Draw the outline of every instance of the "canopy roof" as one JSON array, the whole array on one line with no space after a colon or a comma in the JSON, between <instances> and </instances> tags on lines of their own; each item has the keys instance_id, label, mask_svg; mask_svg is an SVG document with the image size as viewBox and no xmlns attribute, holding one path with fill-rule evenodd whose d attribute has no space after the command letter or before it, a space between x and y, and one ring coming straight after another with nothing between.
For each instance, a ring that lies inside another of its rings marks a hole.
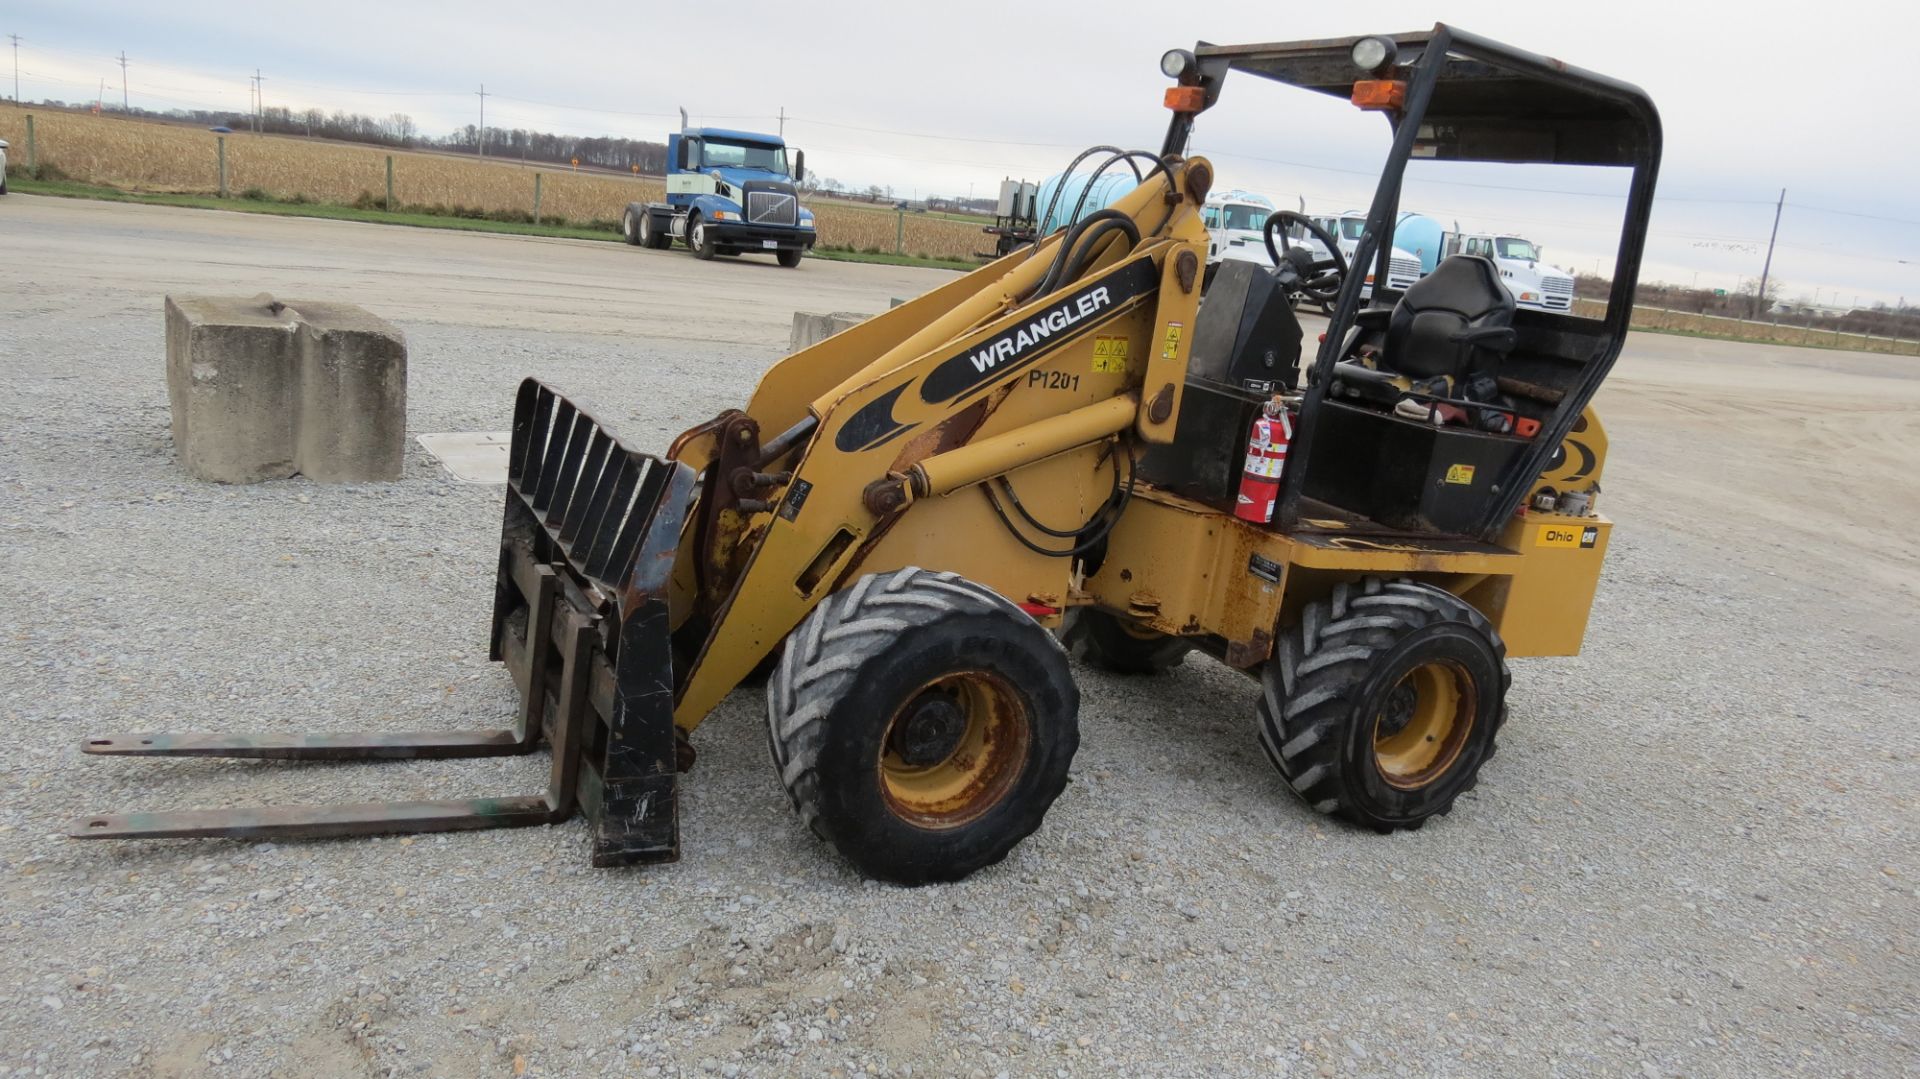
<instances>
[{"instance_id":1,"label":"canopy roof","mask_svg":"<svg viewBox=\"0 0 1920 1079\"><path fill-rule=\"evenodd\" d=\"M1415 157L1454 160L1599 165L1638 165L1658 151L1660 121L1648 95L1630 84L1441 25L1432 30L1372 36L1394 40L1409 89L1431 73L1431 89L1413 151ZM1224 60L1230 68L1347 100L1356 80L1372 77L1355 68L1349 53L1359 36L1285 43L1197 47L1196 56L1204 66ZM1429 56L1438 38L1445 56Z\"/></svg>"}]
</instances>

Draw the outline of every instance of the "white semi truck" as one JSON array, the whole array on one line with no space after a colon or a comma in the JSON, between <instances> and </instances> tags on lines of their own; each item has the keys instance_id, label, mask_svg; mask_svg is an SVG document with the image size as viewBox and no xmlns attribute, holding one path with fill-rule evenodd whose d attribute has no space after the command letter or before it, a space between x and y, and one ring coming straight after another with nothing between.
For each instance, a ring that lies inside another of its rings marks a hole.
<instances>
[{"instance_id":1,"label":"white semi truck","mask_svg":"<svg viewBox=\"0 0 1920 1079\"><path fill-rule=\"evenodd\" d=\"M1274 266L1264 241L1264 223L1276 208L1270 199L1251 192L1233 190L1211 194L1204 205L1203 218L1210 236L1208 265L1212 266L1226 260L1248 261L1267 267Z\"/></svg>"},{"instance_id":2,"label":"white semi truck","mask_svg":"<svg viewBox=\"0 0 1920 1079\"><path fill-rule=\"evenodd\" d=\"M1208 266L1227 260L1249 261L1264 266L1273 266L1264 238L1264 223L1276 208L1271 200L1256 193L1236 190L1211 194L1202 213L1210 235ZM1339 241L1342 252L1350 262L1365 224L1365 212L1353 211L1339 216L1308 216ZM1401 293L1424 274L1420 257L1396 246L1389 261L1388 288ZM1280 248L1305 247L1316 261L1331 257L1324 244L1300 227L1296 227L1275 241ZM1371 296L1374 275L1368 267L1362 295Z\"/></svg>"},{"instance_id":3,"label":"white semi truck","mask_svg":"<svg viewBox=\"0 0 1920 1079\"><path fill-rule=\"evenodd\" d=\"M1505 286L1513 296L1518 307L1559 312L1571 311L1574 292L1574 273L1544 263L1543 250L1528 240L1517 236L1487 233L1465 234L1454 232L1444 236L1442 245L1446 255L1463 254L1484 256L1493 261Z\"/></svg>"},{"instance_id":4,"label":"white semi truck","mask_svg":"<svg viewBox=\"0 0 1920 1079\"><path fill-rule=\"evenodd\" d=\"M1343 254L1351 264L1366 223L1366 212L1357 210L1334 216L1309 215L1313 221L1338 239ZM1389 257L1387 288L1395 292L1404 292L1426 273L1420 257L1396 244ZM1374 266L1351 268L1357 272L1364 272L1363 297L1371 297L1375 277ZM1312 248L1317 258L1327 257L1317 239L1304 235L1295 242Z\"/></svg>"}]
</instances>

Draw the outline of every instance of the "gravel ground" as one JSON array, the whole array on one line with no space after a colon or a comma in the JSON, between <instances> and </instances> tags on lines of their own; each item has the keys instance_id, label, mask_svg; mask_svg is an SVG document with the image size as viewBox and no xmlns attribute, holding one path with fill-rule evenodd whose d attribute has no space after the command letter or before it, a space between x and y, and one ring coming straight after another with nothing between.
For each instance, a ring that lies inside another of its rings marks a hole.
<instances>
[{"instance_id":1,"label":"gravel ground","mask_svg":"<svg viewBox=\"0 0 1920 1079\"><path fill-rule=\"evenodd\" d=\"M86 1075L1170 1075L1903 1075L1916 1071L1915 648L1920 638L1909 599L1774 576L1685 529L1637 525L1623 511L1583 657L1518 662L1501 753L1452 815L1419 833L1379 838L1321 820L1290 797L1254 743L1252 682L1202 658L1162 678L1121 680L1081 668L1083 749L1047 825L1001 865L959 884L906 890L863 882L797 825L767 759L757 692L735 693L694 737L702 756L683 797L684 861L672 866L600 872L585 867L585 825L434 837L326 842L76 844L57 835L67 817L104 810L536 792L546 759L341 765L83 760L78 739L106 729L294 730L498 725L513 703L508 677L483 659L500 489L454 484L416 447L395 485L210 487L190 480L170 457L158 296L38 289L29 270L0 269L0 565L6 640L0 695L10 741L0 778L0 1075ZM504 429L516 380L529 372L585 392L617 432L650 446L735 400L778 350L755 347L412 321L412 430Z\"/></svg>"}]
</instances>

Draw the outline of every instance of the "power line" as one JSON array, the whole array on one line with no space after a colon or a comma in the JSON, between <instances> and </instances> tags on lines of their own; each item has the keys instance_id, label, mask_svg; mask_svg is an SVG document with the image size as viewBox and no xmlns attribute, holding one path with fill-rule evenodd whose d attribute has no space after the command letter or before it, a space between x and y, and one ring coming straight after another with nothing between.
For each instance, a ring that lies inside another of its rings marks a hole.
<instances>
[{"instance_id":1,"label":"power line","mask_svg":"<svg viewBox=\"0 0 1920 1079\"><path fill-rule=\"evenodd\" d=\"M1802 210L1901 224L1920 226L1920 221L1860 212L1819 207L1797 203L1786 203Z\"/></svg>"},{"instance_id":2,"label":"power line","mask_svg":"<svg viewBox=\"0 0 1920 1079\"><path fill-rule=\"evenodd\" d=\"M793 116L786 119L795 122L868 133L956 142L976 143L1003 146L1017 146L1077 150L1083 148L1079 144L1021 141L932 134L862 126Z\"/></svg>"},{"instance_id":3,"label":"power line","mask_svg":"<svg viewBox=\"0 0 1920 1079\"><path fill-rule=\"evenodd\" d=\"M671 112L651 112L611 109L530 99L495 93L489 94L502 100L549 108L614 116L674 119L679 114ZM745 120L778 119L774 114L702 114L702 119ZM795 118L788 116L790 121Z\"/></svg>"}]
</instances>

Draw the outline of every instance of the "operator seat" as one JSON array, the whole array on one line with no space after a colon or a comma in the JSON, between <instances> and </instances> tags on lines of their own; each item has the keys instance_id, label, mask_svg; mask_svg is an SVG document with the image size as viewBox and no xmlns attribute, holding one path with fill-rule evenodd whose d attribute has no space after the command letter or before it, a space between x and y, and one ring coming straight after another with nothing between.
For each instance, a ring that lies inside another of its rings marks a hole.
<instances>
[{"instance_id":1,"label":"operator seat","mask_svg":"<svg viewBox=\"0 0 1920 1079\"><path fill-rule=\"evenodd\" d=\"M1497 374L1498 360L1512 349L1516 339L1511 324L1516 307L1512 294L1505 287L1492 260L1476 255L1454 255L1440 262L1435 270L1408 288L1392 311L1383 345L1382 365L1417 380L1450 375L1458 384Z\"/></svg>"}]
</instances>

